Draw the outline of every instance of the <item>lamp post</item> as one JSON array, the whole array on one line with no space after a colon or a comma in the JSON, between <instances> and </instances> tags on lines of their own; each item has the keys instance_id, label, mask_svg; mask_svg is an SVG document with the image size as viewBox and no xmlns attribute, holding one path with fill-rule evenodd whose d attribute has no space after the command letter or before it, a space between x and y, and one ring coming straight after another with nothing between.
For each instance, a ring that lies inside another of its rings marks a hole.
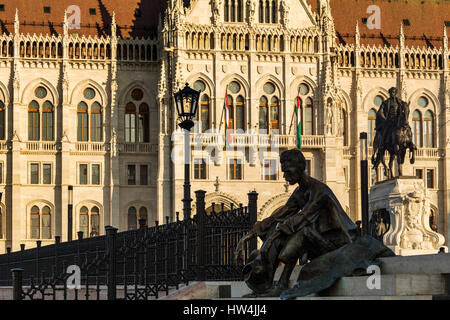
<instances>
[{"instance_id":1,"label":"lamp post","mask_svg":"<svg viewBox=\"0 0 450 320\"><path fill-rule=\"evenodd\" d=\"M68 241L72 241L72 237L73 221L73 186L69 185L71 186L68 186Z\"/></svg>"},{"instance_id":2,"label":"lamp post","mask_svg":"<svg viewBox=\"0 0 450 320\"><path fill-rule=\"evenodd\" d=\"M360 132L360 152L361 158L360 162L361 178L361 202L362 224L362 235L368 235L368 153L367 136L367 132Z\"/></svg>"},{"instance_id":3,"label":"lamp post","mask_svg":"<svg viewBox=\"0 0 450 320\"><path fill-rule=\"evenodd\" d=\"M185 88L174 94L177 112L180 120L179 127L185 130L185 151L184 155L185 163L185 177L184 188L183 209L183 214L185 220L190 218L191 210L191 203L192 201L190 187L190 131L194 125L193 119L197 111L198 104L199 100L200 92L189 87L188 83L186 83Z\"/></svg>"}]
</instances>

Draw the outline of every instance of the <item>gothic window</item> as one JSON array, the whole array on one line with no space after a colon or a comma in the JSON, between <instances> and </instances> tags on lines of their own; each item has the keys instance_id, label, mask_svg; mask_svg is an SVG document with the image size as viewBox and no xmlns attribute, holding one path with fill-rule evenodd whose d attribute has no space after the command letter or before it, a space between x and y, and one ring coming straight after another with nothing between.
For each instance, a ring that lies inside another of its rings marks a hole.
<instances>
[{"instance_id":1,"label":"gothic window","mask_svg":"<svg viewBox=\"0 0 450 320\"><path fill-rule=\"evenodd\" d=\"M44 206L41 211L38 206L32 206L30 213L30 239L52 239L51 228L51 210L48 206Z\"/></svg>"},{"instance_id":2,"label":"gothic window","mask_svg":"<svg viewBox=\"0 0 450 320\"><path fill-rule=\"evenodd\" d=\"M198 123L199 123L201 132L204 132L210 129L210 98L208 93L206 89L206 86L204 82L200 80L197 80L194 84L194 89L201 92L200 101L200 109L196 116Z\"/></svg>"},{"instance_id":3,"label":"gothic window","mask_svg":"<svg viewBox=\"0 0 450 320\"><path fill-rule=\"evenodd\" d=\"M271 82L267 82L263 87L264 95L260 99L259 122L259 128L261 133L268 133L274 130L278 130L280 126L280 106L279 99L277 96L277 91L275 85Z\"/></svg>"},{"instance_id":4,"label":"gothic window","mask_svg":"<svg viewBox=\"0 0 450 320\"><path fill-rule=\"evenodd\" d=\"M228 22L229 20L229 0L225 0L224 7L224 21Z\"/></svg>"},{"instance_id":5,"label":"gothic window","mask_svg":"<svg viewBox=\"0 0 450 320\"><path fill-rule=\"evenodd\" d=\"M197 180L202 180L206 179L206 174L207 166L206 159L202 158L195 158L194 161L194 179Z\"/></svg>"},{"instance_id":6,"label":"gothic window","mask_svg":"<svg viewBox=\"0 0 450 320\"><path fill-rule=\"evenodd\" d=\"M276 22L277 24L277 8L276 1L273 0L272 3L271 7L271 11L272 15L271 16L272 20L271 22L275 24Z\"/></svg>"},{"instance_id":7,"label":"gothic window","mask_svg":"<svg viewBox=\"0 0 450 320\"><path fill-rule=\"evenodd\" d=\"M300 105L301 127L302 131L301 134L306 135L314 135L314 112L313 95L313 91L307 84L303 83L298 87L298 96L295 100L297 104L297 100Z\"/></svg>"},{"instance_id":8,"label":"gothic window","mask_svg":"<svg viewBox=\"0 0 450 320\"><path fill-rule=\"evenodd\" d=\"M6 126L5 119L6 121L5 115L6 113L5 106L4 102L0 100L0 140L5 140L5 136Z\"/></svg>"},{"instance_id":9,"label":"gothic window","mask_svg":"<svg viewBox=\"0 0 450 320\"><path fill-rule=\"evenodd\" d=\"M424 147L429 148L434 148L434 120L433 113L429 110L428 109L425 113L424 118Z\"/></svg>"},{"instance_id":10,"label":"gothic window","mask_svg":"<svg viewBox=\"0 0 450 320\"><path fill-rule=\"evenodd\" d=\"M259 2L259 22L262 23L264 22L264 14L263 14L264 12L263 1L261 0Z\"/></svg>"},{"instance_id":11,"label":"gothic window","mask_svg":"<svg viewBox=\"0 0 450 320\"><path fill-rule=\"evenodd\" d=\"M376 117L376 113L375 109L371 109L368 114L368 139L371 147L373 144L373 140L375 136L375 129Z\"/></svg>"},{"instance_id":12,"label":"gothic window","mask_svg":"<svg viewBox=\"0 0 450 320\"><path fill-rule=\"evenodd\" d=\"M150 142L150 136L149 134L150 130L150 126L149 107L147 103L143 102L144 97L144 93L141 89L137 88L131 92L131 101L126 105L125 110L125 141L133 143L138 142L142 142L146 143ZM136 106L140 106L137 110Z\"/></svg>"},{"instance_id":13,"label":"gothic window","mask_svg":"<svg viewBox=\"0 0 450 320\"><path fill-rule=\"evenodd\" d=\"M413 126L412 131L413 129L413 140L414 144L418 147L422 147L422 129L421 125L422 119L421 114L418 110L414 110L412 118Z\"/></svg>"},{"instance_id":14,"label":"gothic window","mask_svg":"<svg viewBox=\"0 0 450 320\"><path fill-rule=\"evenodd\" d=\"M41 139L41 134L40 130L42 127L42 140L47 141L54 141L54 109L53 105L50 101L46 100L48 93L47 89L40 85L35 91L35 97L29 105L28 110L28 136L30 141L37 141ZM2 118L4 119L4 113ZM42 118L42 124L40 123Z\"/></svg>"},{"instance_id":15,"label":"gothic window","mask_svg":"<svg viewBox=\"0 0 450 320\"><path fill-rule=\"evenodd\" d=\"M242 0L237 0L237 21L239 22L243 22L243 11Z\"/></svg>"},{"instance_id":16,"label":"gothic window","mask_svg":"<svg viewBox=\"0 0 450 320\"><path fill-rule=\"evenodd\" d=\"M86 103L84 102L80 102L77 108L77 140L80 141L88 141L88 107Z\"/></svg>"},{"instance_id":17,"label":"gothic window","mask_svg":"<svg viewBox=\"0 0 450 320\"><path fill-rule=\"evenodd\" d=\"M84 99L78 104L77 111L77 140L81 142L90 141L94 142L98 142L102 141L103 124L102 115L102 108L99 102L98 95L95 90L89 87L83 91L83 95Z\"/></svg>"},{"instance_id":18,"label":"gothic window","mask_svg":"<svg viewBox=\"0 0 450 320\"><path fill-rule=\"evenodd\" d=\"M136 142L136 109L135 105L131 102L126 105L125 116L125 141L128 142Z\"/></svg>"},{"instance_id":19,"label":"gothic window","mask_svg":"<svg viewBox=\"0 0 450 320\"><path fill-rule=\"evenodd\" d=\"M89 212L87 208L83 206L80 210L79 223L79 231L83 232L83 237L87 237L89 233Z\"/></svg>"},{"instance_id":20,"label":"gothic window","mask_svg":"<svg viewBox=\"0 0 450 320\"><path fill-rule=\"evenodd\" d=\"M265 3L265 23L270 23L270 4L269 0L266 0Z\"/></svg>"},{"instance_id":21,"label":"gothic window","mask_svg":"<svg viewBox=\"0 0 450 320\"><path fill-rule=\"evenodd\" d=\"M232 81L228 86L228 106L230 114L230 129L239 130L245 130L245 97L244 99L245 94L244 89L242 85L236 81Z\"/></svg>"},{"instance_id":22,"label":"gothic window","mask_svg":"<svg viewBox=\"0 0 450 320\"><path fill-rule=\"evenodd\" d=\"M231 10L230 14L231 18L231 22L235 22L236 21L235 0L230 0L231 2Z\"/></svg>"}]
</instances>

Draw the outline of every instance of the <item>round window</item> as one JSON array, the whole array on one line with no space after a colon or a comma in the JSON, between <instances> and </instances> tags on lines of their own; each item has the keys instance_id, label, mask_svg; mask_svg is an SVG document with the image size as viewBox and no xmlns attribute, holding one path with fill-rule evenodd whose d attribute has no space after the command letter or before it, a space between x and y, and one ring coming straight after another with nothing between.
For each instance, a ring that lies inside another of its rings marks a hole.
<instances>
[{"instance_id":1,"label":"round window","mask_svg":"<svg viewBox=\"0 0 450 320\"><path fill-rule=\"evenodd\" d=\"M84 93L84 97L89 100L93 99L95 96L96 95L94 90L92 88L89 88L85 89Z\"/></svg>"},{"instance_id":2,"label":"round window","mask_svg":"<svg viewBox=\"0 0 450 320\"><path fill-rule=\"evenodd\" d=\"M235 94L239 92L241 89L240 84L238 82L234 81L230 83L228 87L231 92Z\"/></svg>"},{"instance_id":3,"label":"round window","mask_svg":"<svg viewBox=\"0 0 450 320\"><path fill-rule=\"evenodd\" d=\"M45 98L47 95L47 90L43 87L42 86L38 87L35 91L36 98L37 97L41 99Z\"/></svg>"},{"instance_id":4,"label":"round window","mask_svg":"<svg viewBox=\"0 0 450 320\"><path fill-rule=\"evenodd\" d=\"M305 84L301 84L299 88L299 93L302 95L307 95L309 92L309 87Z\"/></svg>"},{"instance_id":5,"label":"round window","mask_svg":"<svg viewBox=\"0 0 450 320\"><path fill-rule=\"evenodd\" d=\"M375 106L380 107L383 101L383 98L381 96L377 96L375 97L373 103L374 101Z\"/></svg>"},{"instance_id":6,"label":"round window","mask_svg":"<svg viewBox=\"0 0 450 320\"><path fill-rule=\"evenodd\" d=\"M429 102L428 103L428 99L424 97L420 97L418 100L418 105L421 107L427 107Z\"/></svg>"},{"instance_id":7,"label":"round window","mask_svg":"<svg viewBox=\"0 0 450 320\"><path fill-rule=\"evenodd\" d=\"M142 100L143 96L143 93L141 89L134 89L131 94L131 96L134 100L138 101Z\"/></svg>"},{"instance_id":8,"label":"round window","mask_svg":"<svg viewBox=\"0 0 450 320\"><path fill-rule=\"evenodd\" d=\"M198 91L202 92L204 91L206 87L203 81L196 81L194 84L194 89Z\"/></svg>"},{"instance_id":9,"label":"round window","mask_svg":"<svg viewBox=\"0 0 450 320\"><path fill-rule=\"evenodd\" d=\"M266 94L273 94L275 91L275 87L272 83L268 82L264 85L263 89Z\"/></svg>"}]
</instances>

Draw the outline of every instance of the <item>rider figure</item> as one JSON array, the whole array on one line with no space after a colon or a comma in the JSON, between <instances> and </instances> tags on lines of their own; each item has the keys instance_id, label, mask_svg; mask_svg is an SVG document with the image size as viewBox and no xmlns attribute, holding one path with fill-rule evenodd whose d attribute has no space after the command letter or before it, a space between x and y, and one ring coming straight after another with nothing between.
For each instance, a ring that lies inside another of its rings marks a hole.
<instances>
[{"instance_id":1,"label":"rider figure","mask_svg":"<svg viewBox=\"0 0 450 320\"><path fill-rule=\"evenodd\" d=\"M377 113L376 122L376 132L374 140L374 149L381 149L383 145L390 143L389 139L390 137L389 135L397 129L406 125L409 128L408 121L409 109L408 104L397 97L397 89L393 86L389 91L390 97L383 102L380 107Z\"/></svg>"}]
</instances>

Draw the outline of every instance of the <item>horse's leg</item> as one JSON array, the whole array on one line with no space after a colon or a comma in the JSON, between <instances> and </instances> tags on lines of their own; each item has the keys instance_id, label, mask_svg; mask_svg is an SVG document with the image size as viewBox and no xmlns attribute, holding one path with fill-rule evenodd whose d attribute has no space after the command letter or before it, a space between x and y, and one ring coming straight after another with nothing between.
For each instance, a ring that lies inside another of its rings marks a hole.
<instances>
[{"instance_id":1,"label":"horse's leg","mask_svg":"<svg viewBox=\"0 0 450 320\"><path fill-rule=\"evenodd\" d=\"M405 155L406 153L406 149L401 149L403 150L398 150L397 155L398 170L399 176L402 176L402 165L404 162Z\"/></svg>"},{"instance_id":2,"label":"horse's leg","mask_svg":"<svg viewBox=\"0 0 450 320\"><path fill-rule=\"evenodd\" d=\"M394 178L393 163L395 159L395 153L396 155L395 151L391 150L389 150L390 155L389 164L389 169L390 175L389 179Z\"/></svg>"}]
</instances>

